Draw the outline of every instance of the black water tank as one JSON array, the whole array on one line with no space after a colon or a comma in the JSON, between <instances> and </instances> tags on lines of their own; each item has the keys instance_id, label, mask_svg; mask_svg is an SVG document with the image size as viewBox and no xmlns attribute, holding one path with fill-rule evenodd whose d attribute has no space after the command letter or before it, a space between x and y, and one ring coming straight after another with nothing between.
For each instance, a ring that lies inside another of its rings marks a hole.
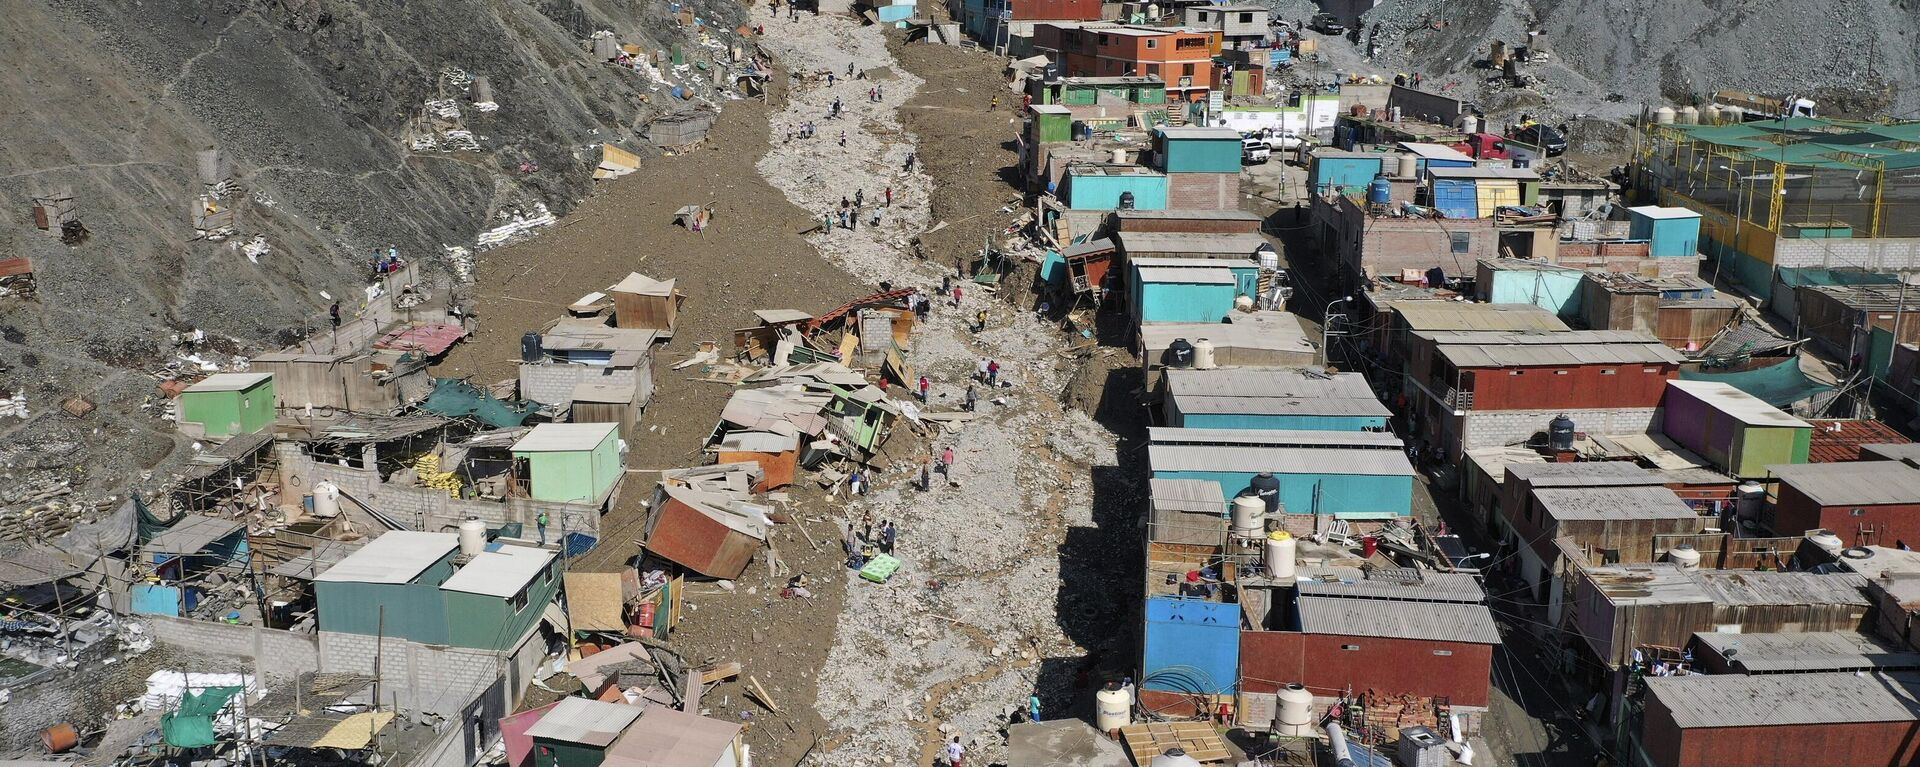
<instances>
[{"instance_id":1,"label":"black water tank","mask_svg":"<svg viewBox=\"0 0 1920 767\"><path fill-rule=\"evenodd\" d=\"M1276 513L1280 505L1279 493L1280 487L1280 481L1270 472L1261 472L1251 480L1250 485L1253 492L1265 502L1267 513Z\"/></svg>"},{"instance_id":2,"label":"black water tank","mask_svg":"<svg viewBox=\"0 0 1920 767\"><path fill-rule=\"evenodd\" d=\"M1195 347L1184 338L1176 338L1168 347L1166 359L1166 366L1170 368L1190 368L1194 357Z\"/></svg>"},{"instance_id":3,"label":"black water tank","mask_svg":"<svg viewBox=\"0 0 1920 767\"><path fill-rule=\"evenodd\" d=\"M521 350L523 362L534 363L540 362L543 358L541 337L538 332L528 332L523 335Z\"/></svg>"},{"instance_id":4,"label":"black water tank","mask_svg":"<svg viewBox=\"0 0 1920 767\"><path fill-rule=\"evenodd\" d=\"M1549 424L1548 432L1550 449L1557 451L1568 451L1573 449L1576 423L1564 413L1552 419Z\"/></svg>"},{"instance_id":5,"label":"black water tank","mask_svg":"<svg viewBox=\"0 0 1920 767\"><path fill-rule=\"evenodd\" d=\"M1133 192L1129 191L1125 191L1120 194L1118 202L1118 208L1124 210L1131 210L1135 208L1135 196Z\"/></svg>"}]
</instances>

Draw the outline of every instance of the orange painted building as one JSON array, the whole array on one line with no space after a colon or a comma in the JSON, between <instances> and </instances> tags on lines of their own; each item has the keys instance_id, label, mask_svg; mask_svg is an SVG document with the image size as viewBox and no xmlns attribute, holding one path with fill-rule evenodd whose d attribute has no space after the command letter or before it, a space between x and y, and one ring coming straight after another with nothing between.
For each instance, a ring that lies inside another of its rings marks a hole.
<instances>
[{"instance_id":1,"label":"orange painted building","mask_svg":"<svg viewBox=\"0 0 1920 767\"><path fill-rule=\"evenodd\" d=\"M1166 82L1169 100L1203 101L1218 78L1214 58L1221 51L1222 37L1221 31L1178 28L1151 28L1113 25L1109 26L1067 26L1036 30L1036 48L1050 52L1069 76L1096 77L1133 76L1157 76Z\"/></svg>"}]
</instances>

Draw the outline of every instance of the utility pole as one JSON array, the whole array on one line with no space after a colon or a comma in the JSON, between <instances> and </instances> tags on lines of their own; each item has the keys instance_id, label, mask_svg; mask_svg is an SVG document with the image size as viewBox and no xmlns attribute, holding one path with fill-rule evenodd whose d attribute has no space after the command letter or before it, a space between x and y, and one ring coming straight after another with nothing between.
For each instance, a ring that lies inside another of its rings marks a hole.
<instances>
[{"instance_id":1,"label":"utility pole","mask_svg":"<svg viewBox=\"0 0 1920 767\"><path fill-rule=\"evenodd\" d=\"M1900 284L1889 352L1889 362L1900 344L1901 332L1904 316L1904 303L1906 298L1910 272L1903 270L1899 272ZM1864 355L1865 365L1868 378L1863 403L1866 415L1871 415L1873 408L1871 398L1876 378L1872 358L1874 348L1871 329L1869 325L1867 336L1868 346Z\"/></svg>"},{"instance_id":2,"label":"utility pole","mask_svg":"<svg viewBox=\"0 0 1920 767\"><path fill-rule=\"evenodd\" d=\"M381 605L378 609L376 641L376 649L373 669L374 673L372 704L372 711L377 713L380 709L380 687L383 670L384 618L385 606Z\"/></svg>"}]
</instances>

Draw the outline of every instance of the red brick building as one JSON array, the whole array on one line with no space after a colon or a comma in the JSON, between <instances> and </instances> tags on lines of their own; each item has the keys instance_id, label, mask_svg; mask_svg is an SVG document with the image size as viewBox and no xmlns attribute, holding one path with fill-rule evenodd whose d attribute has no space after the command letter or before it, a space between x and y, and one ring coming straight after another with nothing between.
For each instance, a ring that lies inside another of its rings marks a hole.
<instances>
[{"instance_id":1,"label":"red brick building","mask_svg":"<svg viewBox=\"0 0 1920 767\"><path fill-rule=\"evenodd\" d=\"M1920 678L1910 674L1860 675L1844 672L1753 675L1702 675L1647 678L1646 708L1639 746L1656 767L1804 767L1808 765L1913 765L1920 761Z\"/></svg>"},{"instance_id":2,"label":"red brick building","mask_svg":"<svg viewBox=\"0 0 1920 767\"><path fill-rule=\"evenodd\" d=\"M1767 467L1779 482L1769 526L1779 535L1799 535L1813 529L1830 529L1849 546L1879 545L1897 548L1899 544L1920 545L1920 470L1901 462L1883 461L1848 462L1773 466Z\"/></svg>"},{"instance_id":3,"label":"red brick building","mask_svg":"<svg viewBox=\"0 0 1920 767\"><path fill-rule=\"evenodd\" d=\"M1060 63L1064 76L1077 77L1158 76L1165 82L1169 101L1203 101L1218 78L1214 58L1221 51L1221 31L1126 26L1100 23L1096 24L1040 24L1035 27L1034 48Z\"/></svg>"}]
</instances>

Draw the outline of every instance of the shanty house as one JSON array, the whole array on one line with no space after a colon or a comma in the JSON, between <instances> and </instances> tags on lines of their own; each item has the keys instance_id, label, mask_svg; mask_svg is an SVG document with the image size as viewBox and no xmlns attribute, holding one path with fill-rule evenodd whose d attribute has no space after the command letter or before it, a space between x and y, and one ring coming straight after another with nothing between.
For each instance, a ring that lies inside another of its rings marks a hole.
<instances>
[{"instance_id":1,"label":"shanty house","mask_svg":"<svg viewBox=\"0 0 1920 767\"><path fill-rule=\"evenodd\" d=\"M1164 261L1156 260L1147 266L1137 261L1131 264L1129 307L1136 327L1147 323L1164 322L1218 322L1233 313L1236 297L1247 294L1240 291L1241 280L1229 262L1209 260L1180 260L1177 265L1163 265Z\"/></svg>"},{"instance_id":2,"label":"shanty house","mask_svg":"<svg viewBox=\"0 0 1920 767\"><path fill-rule=\"evenodd\" d=\"M1780 535L1797 536L1818 528L1834 532L1849 546L1920 544L1920 470L1899 462L1869 461L1768 466L1767 470L1780 481L1767 525Z\"/></svg>"},{"instance_id":3,"label":"shanty house","mask_svg":"<svg viewBox=\"0 0 1920 767\"><path fill-rule=\"evenodd\" d=\"M1383 161L1392 158L1384 153L1343 151L1327 147L1320 147L1311 152L1308 167L1308 187L1316 195L1351 193L1366 189L1376 175L1382 173Z\"/></svg>"},{"instance_id":4,"label":"shanty house","mask_svg":"<svg viewBox=\"0 0 1920 767\"><path fill-rule=\"evenodd\" d=\"M449 645L450 641L446 601L439 587L454 575L458 541L456 534L402 531L381 534L313 578L320 632L395 637L424 644Z\"/></svg>"},{"instance_id":5,"label":"shanty house","mask_svg":"<svg viewBox=\"0 0 1920 767\"><path fill-rule=\"evenodd\" d=\"M1364 376L1357 373L1318 374L1296 369L1202 369L1170 368L1163 372L1166 384L1163 420L1166 425L1187 428L1364 431L1385 429L1391 413L1374 395Z\"/></svg>"},{"instance_id":6,"label":"shanty house","mask_svg":"<svg viewBox=\"0 0 1920 767\"><path fill-rule=\"evenodd\" d=\"M532 767L600 767L607 759L610 748L633 723L642 716L644 708L622 703L608 703L580 697L566 697L524 733L532 740Z\"/></svg>"},{"instance_id":7,"label":"shanty house","mask_svg":"<svg viewBox=\"0 0 1920 767\"><path fill-rule=\"evenodd\" d=\"M632 723L606 751L601 767L737 767L748 763L743 737L745 725L656 705L647 705L638 720Z\"/></svg>"},{"instance_id":8,"label":"shanty house","mask_svg":"<svg viewBox=\"0 0 1920 767\"><path fill-rule=\"evenodd\" d=\"M1583 464L1528 464L1508 466L1508 484L1527 489L1517 508L1505 509L1510 541L1518 545L1523 579L1542 592L1542 600L1557 608L1549 611L1556 617L1560 591L1550 586L1558 583L1566 567L1563 556L1573 556L1577 565L1653 562L1659 555L1654 549L1656 536L1697 534L1709 524L1656 475L1625 463L1608 461ZM1588 466L1622 466L1618 473L1534 473L1535 466Z\"/></svg>"},{"instance_id":9,"label":"shanty house","mask_svg":"<svg viewBox=\"0 0 1920 767\"><path fill-rule=\"evenodd\" d=\"M1237 232L1219 233L1164 232L1154 231L1122 231L1114 235L1129 263L1140 264L1148 259L1158 259L1157 265L1166 265L1165 260L1219 259L1229 261L1246 261L1250 270L1262 248L1268 245L1267 241L1257 233ZM1251 295L1256 291L1250 282L1244 292Z\"/></svg>"},{"instance_id":10,"label":"shanty house","mask_svg":"<svg viewBox=\"0 0 1920 767\"><path fill-rule=\"evenodd\" d=\"M1644 722L1635 749L1657 767L1715 767L1738 764L1747 767L1799 767L1803 765L1908 765L1920 760L1920 674L1881 674L1829 673L1770 675L1694 675L1648 678Z\"/></svg>"},{"instance_id":11,"label":"shanty house","mask_svg":"<svg viewBox=\"0 0 1920 767\"><path fill-rule=\"evenodd\" d=\"M1147 599L1145 609L1146 621L1142 649L1142 689L1146 691L1209 695L1233 695L1238 683L1240 618L1238 605L1174 596L1155 596Z\"/></svg>"},{"instance_id":12,"label":"shanty house","mask_svg":"<svg viewBox=\"0 0 1920 767\"><path fill-rule=\"evenodd\" d=\"M650 402L654 391L653 370L654 346L660 337L656 330L614 328L597 321L565 318L523 340L523 353L518 375L521 396L542 404L560 406L568 404L573 391L582 383L595 383L632 389L636 406L643 408Z\"/></svg>"},{"instance_id":13,"label":"shanty house","mask_svg":"<svg viewBox=\"0 0 1920 767\"><path fill-rule=\"evenodd\" d=\"M246 560L249 554L245 522L201 515L187 515L141 546L141 559L154 573L152 581L130 585L132 611L137 614L181 616L194 609L203 591L203 575L228 564Z\"/></svg>"},{"instance_id":14,"label":"shanty house","mask_svg":"<svg viewBox=\"0 0 1920 767\"><path fill-rule=\"evenodd\" d=\"M1532 304L1563 318L1580 316L1584 270L1529 259L1498 258L1481 260L1477 263L1475 287L1477 300L1499 304Z\"/></svg>"},{"instance_id":15,"label":"shanty house","mask_svg":"<svg viewBox=\"0 0 1920 767\"><path fill-rule=\"evenodd\" d=\"M1405 517L1411 514L1412 488L1415 473L1404 451L1391 443L1365 447L1295 447L1280 445L1230 445L1165 443L1148 446L1148 459L1153 479L1198 479L1218 483L1223 497L1233 498L1251 489L1253 478L1262 473L1271 473L1279 482L1279 503L1288 515L1324 514L1364 519Z\"/></svg>"},{"instance_id":16,"label":"shanty house","mask_svg":"<svg viewBox=\"0 0 1920 767\"><path fill-rule=\"evenodd\" d=\"M756 492L763 492L793 485L799 460L799 434L785 434L767 431L734 431L725 435L716 446L716 462L721 464L751 462L759 465L763 472L763 479L752 488Z\"/></svg>"},{"instance_id":17,"label":"shanty house","mask_svg":"<svg viewBox=\"0 0 1920 767\"><path fill-rule=\"evenodd\" d=\"M485 552L477 555L440 585L448 621L448 644L460 647L499 650L510 650L541 618L547 606L553 603L560 587L557 553L546 549L512 545L490 544Z\"/></svg>"},{"instance_id":18,"label":"shanty house","mask_svg":"<svg viewBox=\"0 0 1920 767\"><path fill-rule=\"evenodd\" d=\"M1168 208L1168 175L1140 166L1091 163L1075 163L1067 167L1065 181L1061 186L1058 196L1071 209L1135 209L1158 210Z\"/></svg>"},{"instance_id":19,"label":"shanty house","mask_svg":"<svg viewBox=\"0 0 1920 767\"><path fill-rule=\"evenodd\" d=\"M1259 215L1238 209L1193 209L1174 208L1163 210L1116 210L1110 216L1110 229L1124 233L1190 233L1213 234L1259 234L1264 220Z\"/></svg>"},{"instance_id":20,"label":"shanty house","mask_svg":"<svg viewBox=\"0 0 1920 767\"><path fill-rule=\"evenodd\" d=\"M1631 663L1635 649L1647 647L1683 648L1695 632L1857 631L1867 627L1870 603L1864 592L1868 579L1856 574L1820 574L1804 572L1689 570L1673 562L1595 567L1568 571L1573 583L1570 609L1577 635L1585 639L1596 659L1612 669Z\"/></svg>"},{"instance_id":21,"label":"shanty house","mask_svg":"<svg viewBox=\"0 0 1920 767\"><path fill-rule=\"evenodd\" d=\"M612 423L618 425L618 435L623 440L632 440L638 414L635 399L635 393L630 387L614 384L584 381L575 387L570 397L572 403L569 413L570 421L574 423Z\"/></svg>"},{"instance_id":22,"label":"shanty house","mask_svg":"<svg viewBox=\"0 0 1920 767\"><path fill-rule=\"evenodd\" d=\"M1717 469L1738 478L1765 478L1770 466L1807 463L1812 426L1727 383L1691 380L1668 380L1663 405L1662 431L1679 445L1708 459Z\"/></svg>"},{"instance_id":23,"label":"shanty house","mask_svg":"<svg viewBox=\"0 0 1920 767\"><path fill-rule=\"evenodd\" d=\"M1430 201L1448 219L1492 218L1499 208L1529 205L1537 200L1538 173L1528 169L1485 167L1442 167L1435 165L1436 160L1428 159L1424 170L1430 187Z\"/></svg>"},{"instance_id":24,"label":"shanty house","mask_svg":"<svg viewBox=\"0 0 1920 767\"><path fill-rule=\"evenodd\" d=\"M1289 313L1275 311L1233 312L1226 323L1163 323L1143 325L1139 329L1139 341L1147 392L1158 392L1165 369L1192 364L1186 353L1175 354L1171 351L1180 343L1191 345L1204 339L1212 345L1215 365L1226 368L1284 368L1313 366L1321 360L1316 345L1309 340L1299 317Z\"/></svg>"},{"instance_id":25,"label":"shanty house","mask_svg":"<svg viewBox=\"0 0 1920 767\"><path fill-rule=\"evenodd\" d=\"M675 290L675 280L658 281L635 272L630 274L620 282L606 290L614 303L614 317L615 327L626 329L656 330L664 338L672 338L677 321L677 312L685 298Z\"/></svg>"},{"instance_id":26,"label":"shanty house","mask_svg":"<svg viewBox=\"0 0 1920 767\"><path fill-rule=\"evenodd\" d=\"M1242 137L1238 132L1225 127L1165 126L1154 130L1156 156L1161 169L1169 173L1226 173L1237 174L1241 171Z\"/></svg>"},{"instance_id":27,"label":"shanty house","mask_svg":"<svg viewBox=\"0 0 1920 767\"><path fill-rule=\"evenodd\" d=\"M648 553L670 560L700 574L715 578L730 579L738 577L765 543L770 525L762 508L743 503L725 495L662 483L656 488L646 526L646 549Z\"/></svg>"},{"instance_id":28,"label":"shanty house","mask_svg":"<svg viewBox=\"0 0 1920 767\"><path fill-rule=\"evenodd\" d=\"M1688 208L1647 205L1628 208L1630 239L1649 241L1651 257L1699 259L1698 241L1701 228L1701 214Z\"/></svg>"},{"instance_id":29,"label":"shanty house","mask_svg":"<svg viewBox=\"0 0 1920 767\"><path fill-rule=\"evenodd\" d=\"M1694 667L1709 674L1801 674L1823 672L1867 672L1920 671L1920 652L1901 648L1871 634L1854 631L1735 633L1731 632L1696 632L1689 648L1694 651Z\"/></svg>"},{"instance_id":30,"label":"shanty house","mask_svg":"<svg viewBox=\"0 0 1920 767\"><path fill-rule=\"evenodd\" d=\"M385 416L428 396L433 386L427 365L430 356L423 351L373 350L343 354L313 353L291 350L259 355L251 361L252 370L273 375L276 401L279 408L303 409L309 406Z\"/></svg>"},{"instance_id":31,"label":"shanty house","mask_svg":"<svg viewBox=\"0 0 1920 767\"><path fill-rule=\"evenodd\" d=\"M537 500L597 504L605 500L617 486L624 473L617 423L547 423L537 425L509 448L515 462L515 476L524 483L524 489L528 496Z\"/></svg>"},{"instance_id":32,"label":"shanty house","mask_svg":"<svg viewBox=\"0 0 1920 767\"><path fill-rule=\"evenodd\" d=\"M240 434L252 433L270 427L276 417L276 401L273 375L266 373L223 373L210 376L185 389L179 396L179 425L182 433L195 438L222 439Z\"/></svg>"}]
</instances>

